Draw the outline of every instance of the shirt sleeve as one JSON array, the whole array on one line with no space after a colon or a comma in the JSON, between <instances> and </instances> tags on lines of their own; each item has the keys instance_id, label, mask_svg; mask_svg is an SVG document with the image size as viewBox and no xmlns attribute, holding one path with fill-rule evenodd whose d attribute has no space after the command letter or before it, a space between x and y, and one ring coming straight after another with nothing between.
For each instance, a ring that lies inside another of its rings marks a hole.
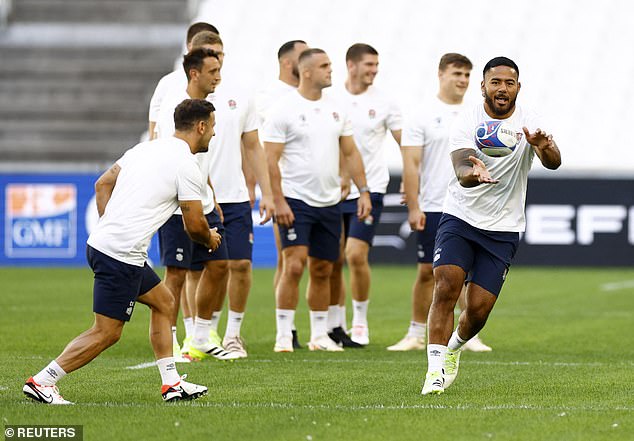
<instances>
[{"instance_id":1,"label":"shirt sleeve","mask_svg":"<svg viewBox=\"0 0 634 441\"><path fill-rule=\"evenodd\" d=\"M160 108L166 91L166 82L164 76L158 83L152 96L150 101L149 108L149 113L148 118L150 122L157 122L159 117Z\"/></svg>"},{"instance_id":2,"label":"shirt sleeve","mask_svg":"<svg viewBox=\"0 0 634 441\"><path fill-rule=\"evenodd\" d=\"M262 129L262 136L261 138L263 142L286 143L287 141L287 124L280 107L276 106L267 116Z\"/></svg>"},{"instance_id":3,"label":"shirt sleeve","mask_svg":"<svg viewBox=\"0 0 634 441\"><path fill-rule=\"evenodd\" d=\"M401 130L403 127L403 122L402 113L400 107L394 102L389 102L388 113L386 121L387 128L392 131Z\"/></svg>"},{"instance_id":4,"label":"shirt sleeve","mask_svg":"<svg viewBox=\"0 0 634 441\"><path fill-rule=\"evenodd\" d=\"M249 99L247 103L247 107L243 125L242 133L247 133L259 129L259 121L257 112L255 107L255 103L253 99Z\"/></svg>"},{"instance_id":5,"label":"shirt sleeve","mask_svg":"<svg viewBox=\"0 0 634 441\"><path fill-rule=\"evenodd\" d=\"M467 111L462 111L456 118L450 129L449 140L449 151L451 152L462 149L476 149L474 138L476 125L473 116Z\"/></svg>"},{"instance_id":6,"label":"shirt sleeve","mask_svg":"<svg viewBox=\"0 0 634 441\"><path fill-rule=\"evenodd\" d=\"M177 173L178 201L189 201L202 200L202 192L203 178L197 163L192 157L192 161L186 161L179 169Z\"/></svg>"},{"instance_id":7,"label":"shirt sleeve","mask_svg":"<svg viewBox=\"0 0 634 441\"><path fill-rule=\"evenodd\" d=\"M401 143L402 146L417 147L423 147L425 143L425 131L422 116L417 113L409 113L406 117L403 125Z\"/></svg>"},{"instance_id":8,"label":"shirt sleeve","mask_svg":"<svg viewBox=\"0 0 634 441\"><path fill-rule=\"evenodd\" d=\"M341 131L340 136L350 136L354 135L352 122L347 113L345 113L341 116L343 116L343 123Z\"/></svg>"}]
</instances>

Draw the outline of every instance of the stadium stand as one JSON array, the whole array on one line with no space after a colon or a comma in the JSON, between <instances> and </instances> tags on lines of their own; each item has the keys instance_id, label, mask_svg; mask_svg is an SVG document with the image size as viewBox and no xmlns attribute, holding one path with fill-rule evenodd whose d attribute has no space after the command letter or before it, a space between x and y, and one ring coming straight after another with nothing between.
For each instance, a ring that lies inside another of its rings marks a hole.
<instances>
[{"instance_id":1,"label":"stadium stand","mask_svg":"<svg viewBox=\"0 0 634 441\"><path fill-rule=\"evenodd\" d=\"M58 163L65 162L100 164L109 163L137 141L147 126L147 106L155 84L164 73L170 71L181 46L188 13L187 0L120 0L103 2L96 0L25 0L14 3L6 28L0 31L0 147L4 169L16 163L31 165L36 162Z\"/></svg>"}]
</instances>

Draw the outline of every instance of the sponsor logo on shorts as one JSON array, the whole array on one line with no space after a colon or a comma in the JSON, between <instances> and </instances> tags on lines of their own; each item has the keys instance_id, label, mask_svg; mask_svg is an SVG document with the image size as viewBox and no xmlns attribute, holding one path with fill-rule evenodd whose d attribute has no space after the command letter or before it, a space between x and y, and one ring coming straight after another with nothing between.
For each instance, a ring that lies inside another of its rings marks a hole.
<instances>
[{"instance_id":1,"label":"sponsor logo on shorts","mask_svg":"<svg viewBox=\"0 0 634 441\"><path fill-rule=\"evenodd\" d=\"M181 248L177 248L176 251L175 259L180 262L182 262L184 258L183 254L184 250Z\"/></svg>"},{"instance_id":2,"label":"sponsor logo on shorts","mask_svg":"<svg viewBox=\"0 0 634 441\"><path fill-rule=\"evenodd\" d=\"M297 239L297 235L294 229L295 228L290 228L287 233L287 239L290 241L294 241Z\"/></svg>"},{"instance_id":3,"label":"sponsor logo on shorts","mask_svg":"<svg viewBox=\"0 0 634 441\"><path fill-rule=\"evenodd\" d=\"M252 244L254 243L254 235L255 234L251 233L249 235L249 243Z\"/></svg>"},{"instance_id":4,"label":"sponsor logo on shorts","mask_svg":"<svg viewBox=\"0 0 634 441\"><path fill-rule=\"evenodd\" d=\"M126 310L126 315L131 316L134 306L135 302L133 301L132 300L129 304L129 306Z\"/></svg>"},{"instance_id":5,"label":"sponsor logo on shorts","mask_svg":"<svg viewBox=\"0 0 634 441\"><path fill-rule=\"evenodd\" d=\"M439 248L435 250L434 258L434 262L438 261L441 257L441 254L442 248Z\"/></svg>"},{"instance_id":6,"label":"sponsor logo on shorts","mask_svg":"<svg viewBox=\"0 0 634 441\"><path fill-rule=\"evenodd\" d=\"M372 226L373 222L374 221L373 216L369 215L364 221L365 225L370 226Z\"/></svg>"},{"instance_id":7,"label":"sponsor logo on shorts","mask_svg":"<svg viewBox=\"0 0 634 441\"><path fill-rule=\"evenodd\" d=\"M505 281L507 277L509 269L510 268L505 268L502 275L502 280Z\"/></svg>"}]
</instances>

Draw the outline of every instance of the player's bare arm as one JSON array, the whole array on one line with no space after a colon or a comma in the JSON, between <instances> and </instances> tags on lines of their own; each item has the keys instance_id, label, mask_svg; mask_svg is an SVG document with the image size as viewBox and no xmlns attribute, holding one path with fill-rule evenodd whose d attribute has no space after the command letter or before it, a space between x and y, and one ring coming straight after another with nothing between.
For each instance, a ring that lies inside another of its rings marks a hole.
<instances>
[{"instance_id":1,"label":"player's bare arm","mask_svg":"<svg viewBox=\"0 0 634 441\"><path fill-rule=\"evenodd\" d=\"M345 159L343 154L340 150L339 159L339 170L341 181L341 199L342 201L346 199L350 193L351 189L351 178L347 167L345 163Z\"/></svg>"},{"instance_id":2,"label":"player's bare arm","mask_svg":"<svg viewBox=\"0 0 634 441\"><path fill-rule=\"evenodd\" d=\"M544 167L553 170L557 169L561 164L561 155L557 145L551 135L538 128L535 132L531 134L526 127L522 127L527 141L532 146Z\"/></svg>"},{"instance_id":3,"label":"player's bare arm","mask_svg":"<svg viewBox=\"0 0 634 441\"><path fill-rule=\"evenodd\" d=\"M242 171L244 176L248 191L249 195L249 201L252 209L254 207L256 198L255 192L255 188L257 181L255 173L250 165L245 151L244 142L241 141L241 147L242 167Z\"/></svg>"},{"instance_id":4,"label":"player's bare arm","mask_svg":"<svg viewBox=\"0 0 634 441\"><path fill-rule=\"evenodd\" d=\"M419 172L422 159L422 146L403 146L401 149L403 164L402 187L403 185L404 201L408 208L408 221L412 230L418 230L422 231L425 227L426 217L420 208L418 201L420 182L420 177Z\"/></svg>"},{"instance_id":5,"label":"player's bare arm","mask_svg":"<svg viewBox=\"0 0 634 441\"><path fill-rule=\"evenodd\" d=\"M154 121L149 121L148 128L148 132L149 140L153 140L157 138L156 133L156 122Z\"/></svg>"},{"instance_id":6,"label":"player's bare arm","mask_svg":"<svg viewBox=\"0 0 634 441\"><path fill-rule=\"evenodd\" d=\"M260 225L267 223L275 214L275 205L273 198L265 154L263 149L259 141L257 130L253 130L242 135L242 139L247 165L253 173L259 185L262 192L262 196L259 205L259 211L261 219Z\"/></svg>"},{"instance_id":7,"label":"player's bare arm","mask_svg":"<svg viewBox=\"0 0 634 441\"><path fill-rule=\"evenodd\" d=\"M182 212L185 229L189 236L192 240L202 244L211 250L217 249L221 241L221 236L217 233L216 229L210 229L207 221L203 213L202 203L199 199L192 201L179 201L180 207Z\"/></svg>"},{"instance_id":8,"label":"player's bare arm","mask_svg":"<svg viewBox=\"0 0 634 441\"><path fill-rule=\"evenodd\" d=\"M452 152L451 155L453 165L456 176L461 186L469 188L477 186L481 184L494 184L500 182L492 178L484 163L475 156L475 149L466 149L460 149Z\"/></svg>"},{"instance_id":9,"label":"player's bare arm","mask_svg":"<svg viewBox=\"0 0 634 441\"><path fill-rule=\"evenodd\" d=\"M111 196L117 180L121 167L115 163L105 172L99 177L95 184L96 202L99 217L102 217L105 211L105 208Z\"/></svg>"},{"instance_id":10,"label":"player's bare arm","mask_svg":"<svg viewBox=\"0 0 634 441\"><path fill-rule=\"evenodd\" d=\"M283 194L281 184L281 173L279 167L279 160L284 149L284 143L279 143L265 142L264 147L268 168L271 190L275 207L275 219L278 224L283 227L290 227L295 220L294 215L287 202Z\"/></svg>"},{"instance_id":11,"label":"player's bare arm","mask_svg":"<svg viewBox=\"0 0 634 441\"><path fill-rule=\"evenodd\" d=\"M340 136L340 150L343 154L347 170L356 186L360 189L367 188L367 184L364 167L361 155L355 144L352 136ZM360 220L364 220L370 215L372 207L370 197L369 191L360 192L358 203L357 215Z\"/></svg>"},{"instance_id":12,"label":"player's bare arm","mask_svg":"<svg viewBox=\"0 0 634 441\"><path fill-rule=\"evenodd\" d=\"M220 219L221 223L224 223L224 214L222 209L219 203L217 202L216 195L213 185L211 182L210 178L208 177L207 181L207 185L211 188L213 197L214 205L215 210L217 211Z\"/></svg>"}]
</instances>

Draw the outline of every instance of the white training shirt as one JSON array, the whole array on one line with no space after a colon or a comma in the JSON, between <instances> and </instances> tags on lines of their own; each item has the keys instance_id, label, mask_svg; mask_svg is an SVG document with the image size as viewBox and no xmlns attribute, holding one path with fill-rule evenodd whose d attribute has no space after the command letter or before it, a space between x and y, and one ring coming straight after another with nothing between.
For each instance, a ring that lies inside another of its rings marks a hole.
<instances>
[{"instance_id":1,"label":"white training shirt","mask_svg":"<svg viewBox=\"0 0 634 441\"><path fill-rule=\"evenodd\" d=\"M417 147L422 148L422 154L419 175L420 179L419 204L422 211L427 212L442 212L448 184L455 175L450 155L449 144L449 131L457 116L464 108L464 104L448 104L442 101L437 96L433 100L429 100L416 111L407 116L403 129L401 144L404 147Z\"/></svg>"},{"instance_id":2,"label":"white training shirt","mask_svg":"<svg viewBox=\"0 0 634 441\"><path fill-rule=\"evenodd\" d=\"M167 74L160 79L150 100L148 120L151 122L157 122L159 116L160 108L166 94L173 90L186 89L188 84L186 75L184 70L182 67L168 74Z\"/></svg>"},{"instance_id":3,"label":"white training shirt","mask_svg":"<svg viewBox=\"0 0 634 441\"><path fill-rule=\"evenodd\" d=\"M280 161L282 180L282 189L284 196L301 200L312 207L322 207L333 206L339 202L341 195L339 168L340 136L352 136L352 126L345 113L344 107L332 98L324 94L318 101L312 101L304 98L297 92L288 94L278 101L267 115L264 125L262 138L264 142L283 143L284 147Z\"/></svg>"},{"instance_id":4,"label":"white training shirt","mask_svg":"<svg viewBox=\"0 0 634 441\"><path fill-rule=\"evenodd\" d=\"M121 167L111 197L106 206L105 211L90 235L87 242L93 248L117 260L136 266L143 266L147 258L147 250L153 235L174 213L179 206L179 201L187 201L200 200L202 179L198 165L186 142L174 137L140 143L127 151L116 163Z\"/></svg>"},{"instance_id":5,"label":"white training shirt","mask_svg":"<svg viewBox=\"0 0 634 441\"><path fill-rule=\"evenodd\" d=\"M263 124L267 113L276 102L290 92L296 91L298 89L281 80L277 79L274 83L270 84L267 88L260 90L256 93L255 102L255 106L258 119L261 127Z\"/></svg>"},{"instance_id":6,"label":"white training shirt","mask_svg":"<svg viewBox=\"0 0 634 441\"><path fill-rule=\"evenodd\" d=\"M496 184L481 184L472 188L461 187L455 175L450 182L443 211L459 218L477 228L491 231L518 232L525 232L525 204L528 174L535 155L533 148L528 144L522 130L525 125L532 134L537 128L545 129L535 113L517 105L512 115L505 121L514 128L520 141L512 154L499 158L490 157L480 152L475 145L474 137L476 128L481 122L495 119L487 115L484 109L484 105L481 103L460 114L451 130L450 139L450 151L467 148L475 150L476 156L484 162L492 178L501 181Z\"/></svg>"},{"instance_id":7,"label":"white training shirt","mask_svg":"<svg viewBox=\"0 0 634 441\"><path fill-rule=\"evenodd\" d=\"M215 114L216 121L215 134L211 141L209 150L201 166L208 173L215 190L217 203L237 203L249 201L249 194L242 167L241 140L243 134L257 130L259 124L252 100L238 88L228 84L223 83L206 99L212 102L216 109Z\"/></svg>"},{"instance_id":8,"label":"white training shirt","mask_svg":"<svg viewBox=\"0 0 634 441\"><path fill-rule=\"evenodd\" d=\"M362 157L365 171L367 184L371 192L385 194L389 180L389 172L388 163L385 153L385 140L387 131L402 130L402 117L400 109L393 101L371 85L364 93L355 95L351 93L344 87L336 91L338 97L341 101L352 124L355 143ZM352 183L348 200L358 198L360 195L356 185Z\"/></svg>"},{"instance_id":9,"label":"white training shirt","mask_svg":"<svg viewBox=\"0 0 634 441\"><path fill-rule=\"evenodd\" d=\"M185 88L175 88L166 92L163 97L160 111L156 123L156 129L157 137L161 139L173 137L175 131L174 114L175 109L183 100L192 98L188 94ZM208 164L210 152L205 152L197 153L195 157L199 165L203 186L201 194L204 214L209 214L215 207L213 189L208 185L209 173L209 169ZM180 208L173 214L182 215ZM211 184L215 185L213 179ZM217 119L217 112L214 113ZM211 151L211 141L209 148Z\"/></svg>"}]
</instances>

